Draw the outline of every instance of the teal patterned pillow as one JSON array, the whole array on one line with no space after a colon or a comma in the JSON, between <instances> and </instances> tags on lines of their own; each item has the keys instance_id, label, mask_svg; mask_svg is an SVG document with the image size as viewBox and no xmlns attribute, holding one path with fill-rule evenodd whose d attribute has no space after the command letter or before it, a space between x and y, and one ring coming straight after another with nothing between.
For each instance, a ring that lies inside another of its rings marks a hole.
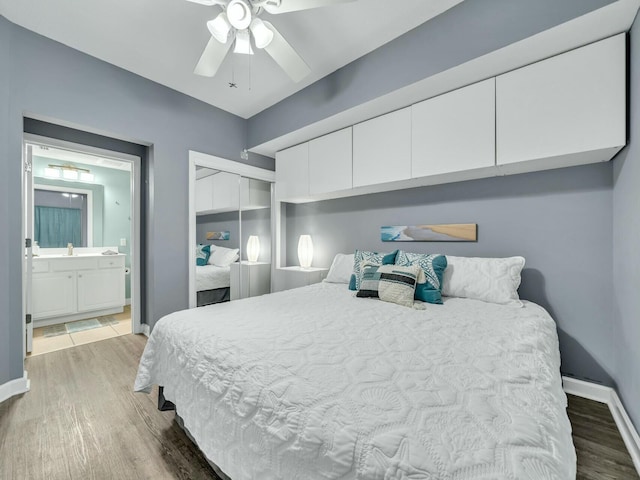
<instances>
[{"instance_id":1,"label":"teal patterned pillow","mask_svg":"<svg viewBox=\"0 0 640 480\"><path fill-rule=\"evenodd\" d=\"M196 266L203 266L207 265L211 252L210 251L210 245L206 245L198 244L196 250Z\"/></svg>"},{"instance_id":2,"label":"teal patterned pillow","mask_svg":"<svg viewBox=\"0 0 640 480\"><path fill-rule=\"evenodd\" d=\"M372 265L392 265L396 263L396 257L398 253L398 250L386 254L384 253L356 250L354 257L354 268L349 287L350 290L359 290L362 277L362 269L365 264Z\"/></svg>"},{"instance_id":3,"label":"teal patterned pillow","mask_svg":"<svg viewBox=\"0 0 640 480\"><path fill-rule=\"evenodd\" d=\"M399 251L396 260L396 265L404 266L419 265L423 271L427 281L423 283L418 283L415 290L415 299L434 304L442 304L442 298L441 293L443 281L443 275L447 265L447 261L445 256L437 254L421 254Z\"/></svg>"}]
</instances>

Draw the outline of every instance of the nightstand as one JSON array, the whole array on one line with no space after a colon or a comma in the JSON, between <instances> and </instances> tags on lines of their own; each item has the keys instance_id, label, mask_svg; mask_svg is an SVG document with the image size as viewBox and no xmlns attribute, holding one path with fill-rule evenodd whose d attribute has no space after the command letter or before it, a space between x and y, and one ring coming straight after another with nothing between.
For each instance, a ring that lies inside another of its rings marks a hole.
<instances>
[{"instance_id":1,"label":"nightstand","mask_svg":"<svg viewBox=\"0 0 640 480\"><path fill-rule=\"evenodd\" d=\"M267 262L254 262L242 261L241 263L237 262L230 265L230 296L232 300L257 296L270 293L271 264Z\"/></svg>"},{"instance_id":2,"label":"nightstand","mask_svg":"<svg viewBox=\"0 0 640 480\"><path fill-rule=\"evenodd\" d=\"M274 283L272 291L281 291L305 286L320 282L327 276L328 268L322 268L312 267L305 269L298 266L294 267L288 267L278 268L275 270Z\"/></svg>"}]
</instances>

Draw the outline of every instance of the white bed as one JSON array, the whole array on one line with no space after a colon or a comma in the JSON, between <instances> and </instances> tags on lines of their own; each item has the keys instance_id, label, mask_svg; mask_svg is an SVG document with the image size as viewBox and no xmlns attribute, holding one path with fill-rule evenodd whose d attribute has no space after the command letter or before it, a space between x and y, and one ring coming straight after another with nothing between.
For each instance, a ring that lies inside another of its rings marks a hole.
<instances>
[{"instance_id":1,"label":"white bed","mask_svg":"<svg viewBox=\"0 0 640 480\"><path fill-rule=\"evenodd\" d=\"M222 267L210 264L203 266L196 266L196 291L203 291L221 288L228 288L230 285L230 266Z\"/></svg>"},{"instance_id":2,"label":"white bed","mask_svg":"<svg viewBox=\"0 0 640 480\"><path fill-rule=\"evenodd\" d=\"M233 480L308 479L462 479L575 479L576 460L559 370L560 360L555 323L542 307L526 302L523 309L464 299L446 299L444 305L428 305L426 310L416 310L376 300L355 298L345 285L323 284L172 314L157 322L140 363L134 389L148 391L153 384L163 385L165 397L175 403L178 414L204 454Z\"/></svg>"}]
</instances>

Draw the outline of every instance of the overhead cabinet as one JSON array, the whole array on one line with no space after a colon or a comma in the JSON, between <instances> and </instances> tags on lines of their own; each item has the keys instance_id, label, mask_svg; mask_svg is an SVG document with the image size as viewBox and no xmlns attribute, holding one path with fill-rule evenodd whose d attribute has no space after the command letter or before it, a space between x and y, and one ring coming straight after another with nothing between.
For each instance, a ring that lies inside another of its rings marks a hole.
<instances>
[{"instance_id":1,"label":"overhead cabinet","mask_svg":"<svg viewBox=\"0 0 640 480\"><path fill-rule=\"evenodd\" d=\"M530 171L550 169L609 160L626 144L626 46L624 33L486 80L458 89L276 153L276 198L281 201L301 202L357 195Z\"/></svg>"},{"instance_id":2,"label":"overhead cabinet","mask_svg":"<svg viewBox=\"0 0 640 480\"><path fill-rule=\"evenodd\" d=\"M503 166L505 173L574 165L611 159L626 143L626 72L625 34L621 34L610 38L533 64L497 77L497 110L496 114L497 134L497 165Z\"/></svg>"},{"instance_id":3,"label":"overhead cabinet","mask_svg":"<svg viewBox=\"0 0 640 480\"><path fill-rule=\"evenodd\" d=\"M402 180L411 179L411 108L409 107L367 121L353 126L353 187L372 185Z\"/></svg>"},{"instance_id":4,"label":"overhead cabinet","mask_svg":"<svg viewBox=\"0 0 640 480\"><path fill-rule=\"evenodd\" d=\"M200 215L236 211L240 209L249 210L270 207L271 200L270 183L246 178L226 172L219 172L203 178L196 180L196 213Z\"/></svg>"},{"instance_id":5,"label":"overhead cabinet","mask_svg":"<svg viewBox=\"0 0 640 480\"><path fill-rule=\"evenodd\" d=\"M294 201L297 199L303 199L309 196L309 141L276 153L276 199L281 200Z\"/></svg>"},{"instance_id":6,"label":"overhead cabinet","mask_svg":"<svg viewBox=\"0 0 640 480\"><path fill-rule=\"evenodd\" d=\"M412 106L412 177L416 178L471 170L495 166L495 80L494 78L447 93Z\"/></svg>"},{"instance_id":7,"label":"overhead cabinet","mask_svg":"<svg viewBox=\"0 0 640 480\"><path fill-rule=\"evenodd\" d=\"M309 191L310 195L327 193L353 188L352 153L353 144L352 139L352 128L350 127L309 141Z\"/></svg>"}]
</instances>

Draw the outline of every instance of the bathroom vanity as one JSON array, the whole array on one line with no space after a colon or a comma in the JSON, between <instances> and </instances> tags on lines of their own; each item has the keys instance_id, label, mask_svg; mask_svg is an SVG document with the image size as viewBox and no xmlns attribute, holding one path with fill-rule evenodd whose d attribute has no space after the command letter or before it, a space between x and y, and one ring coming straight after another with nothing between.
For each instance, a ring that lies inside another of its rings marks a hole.
<instances>
[{"instance_id":1,"label":"bathroom vanity","mask_svg":"<svg viewBox=\"0 0 640 480\"><path fill-rule=\"evenodd\" d=\"M44 255L32 259L32 314L35 327L55 324L118 313L123 311L125 304L125 254L105 255L98 253L79 253L72 256L62 254Z\"/></svg>"}]
</instances>

